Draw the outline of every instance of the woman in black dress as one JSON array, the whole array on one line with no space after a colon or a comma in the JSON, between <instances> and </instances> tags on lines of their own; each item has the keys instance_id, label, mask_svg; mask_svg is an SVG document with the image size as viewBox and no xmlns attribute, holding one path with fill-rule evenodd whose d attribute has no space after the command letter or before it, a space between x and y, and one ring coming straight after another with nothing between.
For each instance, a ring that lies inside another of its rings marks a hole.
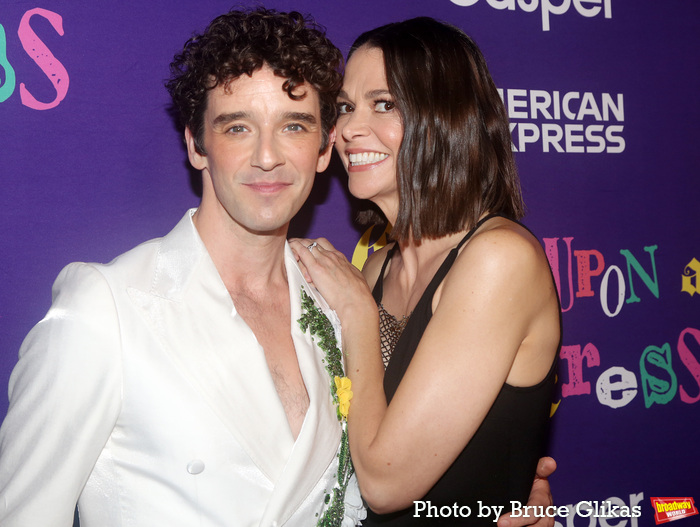
<instances>
[{"instance_id":1,"label":"woman in black dress","mask_svg":"<svg viewBox=\"0 0 700 527\"><path fill-rule=\"evenodd\" d=\"M507 114L479 48L461 30L428 18L419 18L377 28L360 36L350 52L339 102L336 147L347 170L351 194L374 203L393 227L390 245L370 256L361 275L323 238L309 252L301 243L293 245L309 276L341 319L348 374L354 394L348 420L351 453L363 496L372 511L368 525L493 525L495 512L510 512L512 501L526 503L538 460L545 452L555 362L561 338L559 300L545 255L536 237L519 222L524 210L512 150Z\"/></svg>"}]
</instances>

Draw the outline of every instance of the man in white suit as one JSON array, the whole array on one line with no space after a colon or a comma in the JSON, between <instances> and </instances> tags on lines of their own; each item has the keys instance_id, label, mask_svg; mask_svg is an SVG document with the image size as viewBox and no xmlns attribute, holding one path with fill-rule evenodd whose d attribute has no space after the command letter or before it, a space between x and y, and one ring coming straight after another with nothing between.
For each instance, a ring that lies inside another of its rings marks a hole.
<instances>
[{"instance_id":1,"label":"man in white suit","mask_svg":"<svg viewBox=\"0 0 700 527\"><path fill-rule=\"evenodd\" d=\"M182 119L190 163L203 174L201 206L190 211L167 236L140 245L106 265L77 263L65 267L54 284L52 308L24 341L10 384L10 407L0 432L0 524L4 527L71 526L77 502L82 527L141 526L309 526L324 518L336 480L341 429L329 391L330 379L323 366L324 353L299 326L301 289L309 294L334 322L334 315L304 279L285 241L289 223L308 196L316 173L328 167L334 135L335 99L340 86L340 54L320 30L296 14L286 15L261 9L249 12L233 11L216 19L203 34L190 40L171 66L174 75L167 85ZM364 513L354 480L347 489L345 514L325 517L329 525L354 525Z\"/></svg>"},{"instance_id":2,"label":"man in white suit","mask_svg":"<svg viewBox=\"0 0 700 527\"><path fill-rule=\"evenodd\" d=\"M321 516L334 485L341 430L330 395L330 378L323 365L324 352L299 327L301 288L314 297L285 242L289 223L309 195L316 172L326 169L331 154L341 55L321 31L300 17L262 11L228 13L214 21L203 35L188 42L173 64L174 75L168 86L183 120L190 162L203 173L202 205L188 212L169 235L143 244L106 265L71 263L56 279L52 309L26 338L10 383L10 407L0 434L0 524L4 527L70 526L77 501L82 526L310 526ZM346 524L353 524L362 508L355 486L357 508L348 507Z\"/></svg>"}]
</instances>

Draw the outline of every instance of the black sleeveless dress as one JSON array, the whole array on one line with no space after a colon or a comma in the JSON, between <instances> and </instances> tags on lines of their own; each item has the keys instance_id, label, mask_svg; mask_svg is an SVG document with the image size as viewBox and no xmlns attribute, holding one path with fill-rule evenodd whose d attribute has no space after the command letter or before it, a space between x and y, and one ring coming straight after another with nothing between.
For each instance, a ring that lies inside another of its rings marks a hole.
<instances>
[{"instance_id":1,"label":"black sleeveless dress","mask_svg":"<svg viewBox=\"0 0 700 527\"><path fill-rule=\"evenodd\" d=\"M480 506L504 506L503 513L511 511L511 500L526 504L531 489L537 462L545 453L547 444L549 415L555 381L556 358L547 376L538 384L528 387L516 387L504 384L486 417L471 440L447 471L422 500L436 506L439 515L440 507L469 506L470 516L426 517L427 509L422 512L420 517L414 517L415 507L382 516L368 510L368 517L362 526L389 525L395 526L440 525L479 526L494 525L493 508L489 517L479 517ZM385 372L384 387L387 403L391 401L405 373L427 325L432 316L432 302L434 294L453 264L461 247L482 224L497 215L490 215L481 220L448 255L417 304L394 348ZM386 267L398 245L389 251L372 294L379 305L383 295L383 279ZM470 408L461 408L456 401L455 412L468 412ZM467 509L461 509L462 515L466 515Z\"/></svg>"}]
</instances>

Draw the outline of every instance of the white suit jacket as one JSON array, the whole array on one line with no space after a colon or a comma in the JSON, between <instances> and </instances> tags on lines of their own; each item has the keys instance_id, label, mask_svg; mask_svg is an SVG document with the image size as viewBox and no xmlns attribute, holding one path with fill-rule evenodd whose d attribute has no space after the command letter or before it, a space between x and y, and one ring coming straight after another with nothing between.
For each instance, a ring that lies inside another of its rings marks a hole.
<instances>
[{"instance_id":1,"label":"white suit jacket","mask_svg":"<svg viewBox=\"0 0 700 527\"><path fill-rule=\"evenodd\" d=\"M82 527L163 526L313 526L335 481L336 457L341 431L329 391L331 380L321 361L324 354L298 326L302 286L337 321L334 314L304 280L288 247L285 254L291 301L291 332L311 405L295 442L259 344L237 311L191 220L192 209L166 237L146 242L106 265L75 263L65 267L54 284L52 308L26 338L9 384L10 407L0 432L0 524L4 527L70 526L78 499ZM353 480L349 493L355 501L348 512L357 515L362 506Z\"/></svg>"}]
</instances>

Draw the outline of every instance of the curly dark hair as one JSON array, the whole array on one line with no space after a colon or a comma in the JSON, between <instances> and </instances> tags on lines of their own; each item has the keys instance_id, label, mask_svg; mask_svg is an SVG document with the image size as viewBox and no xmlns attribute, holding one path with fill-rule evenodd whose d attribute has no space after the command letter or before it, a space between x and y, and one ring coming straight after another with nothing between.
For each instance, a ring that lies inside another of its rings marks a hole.
<instances>
[{"instance_id":1,"label":"curly dark hair","mask_svg":"<svg viewBox=\"0 0 700 527\"><path fill-rule=\"evenodd\" d=\"M304 97L293 93L296 87L306 82L318 91L320 101L322 128L322 152L328 147L329 133L336 120L336 99L342 83L341 68L343 59L341 53L325 35L325 30L308 17L294 11L286 13L260 8L252 10L233 10L214 19L202 35L196 34L187 41L181 53L177 54L170 65L171 77L166 83L181 125L192 133L197 151L206 154L203 143L203 119L209 90L221 85L225 86L243 74L251 75L265 65L269 66L276 75L286 79L283 88L292 100L298 100Z\"/></svg>"}]
</instances>

